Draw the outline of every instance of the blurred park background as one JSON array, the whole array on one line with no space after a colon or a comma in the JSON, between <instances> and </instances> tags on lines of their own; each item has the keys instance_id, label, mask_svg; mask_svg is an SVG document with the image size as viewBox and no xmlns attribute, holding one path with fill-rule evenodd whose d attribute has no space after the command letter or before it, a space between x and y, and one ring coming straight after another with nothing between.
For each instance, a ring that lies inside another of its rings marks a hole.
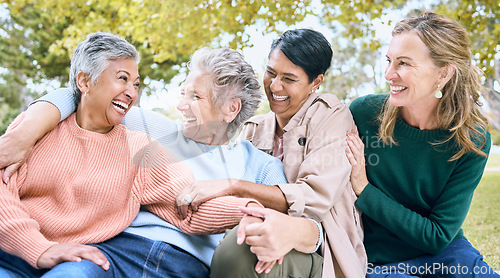
<instances>
[{"instance_id":1,"label":"blurred park background","mask_svg":"<svg viewBox=\"0 0 500 278\"><path fill-rule=\"evenodd\" d=\"M16 115L27 107L32 100L49 91L67 85L70 56L75 46L91 32L104 31L120 35L136 46L143 58L140 64L141 84L141 96L137 105L160 112L172 118L179 118L175 105L179 86L186 74L186 62L195 50L202 47L228 47L240 50L261 78L264 71L270 44L279 33L291 28L310 28L320 31L330 40L334 53L332 65L319 92L332 92L347 103L358 96L371 93L385 93L389 89L383 77L386 51L394 24L405 17L427 11L441 13L459 21L469 31L473 47L474 61L484 72L483 81L486 89L482 94L483 109L490 121L492 137L495 145L500 145L500 2L496 0L277 0L104 0L70 1L66 0L0 0L0 134L4 133L7 126ZM500 208L500 149L494 145L492 155L464 228L471 241L475 243L495 269L500 270L500 222L498 215ZM265 100L257 113L265 113L269 109Z\"/></svg>"}]
</instances>

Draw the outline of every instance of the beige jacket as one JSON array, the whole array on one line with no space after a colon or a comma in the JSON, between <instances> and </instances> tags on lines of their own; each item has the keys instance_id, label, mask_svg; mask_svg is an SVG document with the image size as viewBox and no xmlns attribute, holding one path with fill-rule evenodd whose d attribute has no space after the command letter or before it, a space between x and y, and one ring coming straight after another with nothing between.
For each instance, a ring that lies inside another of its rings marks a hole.
<instances>
[{"instance_id":1,"label":"beige jacket","mask_svg":"<svg viewBox=\"0 0 500 278\"><path fill-rule=\"evenodd\" d=\"M349 180L351 167L345 154L346 144L346 132L356 129L352 116L347 106L340 102L335 95L313 93L285 127L283 139L284 165L286 177L291 184L282 184L278 185L286 197L289 207L289 215L298 217L305 216L321 221L324 231L323 244L321 250L324 258L323 277L365 277L367 266L367 258L363 243L363 233L360 221L360 215L354 204L356 197ZM272 151L276 120L274 113L252 117L244 126L240 138L251 141L256 147L268 153Z\"/></svg>"}]
</instances>

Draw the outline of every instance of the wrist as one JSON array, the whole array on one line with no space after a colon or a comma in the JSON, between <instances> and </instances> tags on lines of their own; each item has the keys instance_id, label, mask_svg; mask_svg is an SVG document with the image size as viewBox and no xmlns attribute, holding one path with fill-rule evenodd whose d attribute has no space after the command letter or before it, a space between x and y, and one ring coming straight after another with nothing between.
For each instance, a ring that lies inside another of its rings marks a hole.
<instances>
[{"instance_id":1,"label":"wrist","mask_svg":"<svg viewBox=\"0 0 500 278\"><path fill-rule=\"evenodd\" d=\"M355 186L353 186L354 194L355 192L356 196L360 196L361 194L369 183L369 181L367 180L364 181L356 182L357 185Z\"/></svg>"},{"instance_id":2,"label":"wrist","mask_svg":"<svg viewBox=\"0 0 500 278\"><path fill-rule=\"evenodd\" d=\"M238 179L234 179L232 178L228 180L229 182L229 190L228 195L234 196L236 197L245 198L249 197L245 190L244 181Z\"/></svg>"},{"instance_id":3,"label":"wrist","mask_svg":"<svg viewBox=\"0 0 500 278\"><path fill-rule=\"evenodd\" d=\"M298 217L294 219L298 219L296 230L299 231L296 235L297 243L294 248L298 251L304 253L313 253L318 249L322 242L322 228L320 223L310 218Z\"/></svg>"}]
</instances>

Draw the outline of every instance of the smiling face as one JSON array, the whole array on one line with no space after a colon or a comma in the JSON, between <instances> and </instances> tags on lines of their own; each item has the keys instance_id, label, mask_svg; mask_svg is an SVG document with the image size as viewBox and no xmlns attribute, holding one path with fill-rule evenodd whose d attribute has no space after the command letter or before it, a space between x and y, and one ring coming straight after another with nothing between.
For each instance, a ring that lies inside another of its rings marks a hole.
<instances>
[{"instance_id":1,"label":"smiling face","mask_svg":"<svg viewBox=\"0 0 500 278\"><path fill-rule=\"evenodd\" d=\"M138 96L139 82L139 76L137 63L132 59L121 59L119 60L111 60L106 68L101 74L95 84L91 82L87 75L81 72L78 75L78 86L83 93L78 107L77 118L77 122L81 128L97 132L104 133L108 132L115 125L120 124L124 116L136 100Z\"/></svg>"},{"instance_id":2,"label":"smiling face","mask_svg":"<svg viewBox=\"0 0 500 278\"><path fill-rule=\"evenodd\" d=\"M276 115L278 119L278 123L286 125L292 116L296 114L312 92L318 88L322 80L322 73L314 81L310 83L307 75L301 67L294 64L289 60L279 48L275 48L270 56L264 76L263 82L266 94L269 102L270 108Z\"/></svg>"},{"instance_id":3,"label":"smiling face","mask_svg":"<svg viewBox=\"0 0 500 278\"><path fill-rule=\"evenodd\" d=\"M182 97L176 108L182 113L184 121L184 126L183 133L186 137L198 142L206 144L222 144L225 140L219 141L226 134L228 125L224 120L224 114L213 107L211 103L211 76L198 70L193 70L188 75L181 90Z\"/></svg>"},{"instance_id":4,"label":"smiling face","mask_svg":"<svg viewBox=\"0 0 500 278\"><path fill-rule=\"evenodd\" d=\"M429 111L436 109L439 100L434 95L438 87L443 70L437 67L433 62L429 54L428 49L415 32L406 32L394 36L390 44L387 54L388 65L385 71L385 77L390 85L390 104L407 109L413 109ZM445 84L440 84L441 90Z\"/></svg>"}]
</instances>

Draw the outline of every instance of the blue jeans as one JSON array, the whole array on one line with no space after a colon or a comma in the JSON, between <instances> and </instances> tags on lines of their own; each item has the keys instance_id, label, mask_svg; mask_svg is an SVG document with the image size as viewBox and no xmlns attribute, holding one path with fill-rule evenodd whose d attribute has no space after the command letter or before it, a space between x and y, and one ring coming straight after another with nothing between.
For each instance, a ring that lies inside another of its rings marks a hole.
<instances>
[{"instance_id":1,"label":"blue jeans","mask_svg":"<svg viewBox=\"0 0 500 278\"><path fill-rule=\"evenodd\" d=\"M369 264L369 266L366 277L370 278L391 277L389 278L418 277L448 277L487 278L500 277L487 263L483 261L483 257L478 250L473 247L465 238L461 238L454 241L441 252L435 255L422 256L410 260L382 265Z\"/></svg>"},{"instance_id":2,"label":"blue jeans","mask_svg":"<svg viewBox=\"0 0 500 278\"><path fill-rule=\"evenodd\" d=\"M207 266L187 252L167 243L160 241L155 241L139 236L127 233L122 233L111 239L101 243L93 245L99 248L106 256L110 263L110 269L106 272L99 266L87 260L82 260L82 262L68 262L62 263L49 270L41 270L33 268L25 261L18 257L6 253L0 250L0 277L27 277L25 278L38 277L50 278L59 277L89 277L93 278L108 277L180 277L206 278L209 274L209 270Z\"/></svg>"}]
</instances>

